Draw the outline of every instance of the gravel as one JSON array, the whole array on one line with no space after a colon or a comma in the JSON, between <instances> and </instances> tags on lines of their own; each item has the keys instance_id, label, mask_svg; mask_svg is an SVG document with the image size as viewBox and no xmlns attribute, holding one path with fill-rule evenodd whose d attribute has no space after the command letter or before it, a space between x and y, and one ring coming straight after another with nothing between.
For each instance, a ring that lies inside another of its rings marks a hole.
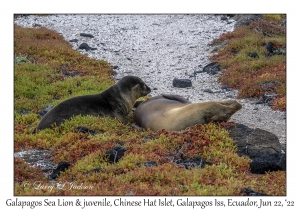
<instances>
[{"instance_id":1,"label":"gravel","mask_svg":"<svg viewBox=\"0 0 300 210\"><path fill-rule=\"evenodd\" d=\"M24 27L30 27L43 26L62 34L66 40L79 40L70 42L74 49L95 59L103 59L109 62L117 73L114 77L116 81L126 75L135 75L141 78L153 89L150 95L155 96L162 93L181 95L193 102L201 102L215 100L235 99L243 105L242 109L232 116L231 121L244 124L252 128L261 128L277 135L281 143L286 143L286 112L274 111L268 106L264 104L255 104L257 99L236 99L237 94L236 90L221 87L217 80L220 73L213 75L202 72L204 66L212 62L207 58L216 50L208 44L223 33L234 30L234 20L222 18L222 15L204 15L200 14L186 15L180 14L170 15L60 15L38 16L31 15L18 17L14 22ZM174 88L172 82L174 78L183 79L190 79L193 87L185 88ZM82 50L78 47L84 42L93 50ZM93 36L79 36L83 33Z\"/></svg>"}]
</instances>

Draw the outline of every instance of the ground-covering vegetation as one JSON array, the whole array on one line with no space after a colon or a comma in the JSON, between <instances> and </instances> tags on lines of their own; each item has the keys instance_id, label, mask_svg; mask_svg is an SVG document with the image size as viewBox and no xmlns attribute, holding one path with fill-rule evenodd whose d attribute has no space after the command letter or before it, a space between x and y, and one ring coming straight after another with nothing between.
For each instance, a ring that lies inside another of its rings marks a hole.
<instances>
[{"instance_id":1,"label":"ground-covering vegetation","mask_svg":"<svg viewBox=\"0 0 300 210\"><path fill-rule=\"evenodd\" d=\"M65 161L72 165L53 182L48 179L39 167L31 167L23 160L19 158L14 158L14 195L21 195L243 195L243 189L250 188L256 191L270 195L286 195L286 173L282 171L270 172L263 175L257 175L250 173L249 166L251 160L247 157L239 157L236 152L236 146L223 126L230 126L230 123L211 123L203 125L196 125L187 130L180 132L170 132L162 131L156 132L135 130L129 125L132 120L132 113L128 116L129 124L125 125L116 120L91 116L77 116L53 129L45 129L36 134L30 133L40 120L38 112L49 105L55 105L70 97L85 94L94 94L102 91L114 83L111 77L112 69L107 62L94 60L73 50L63 37L52 31L45 28L23 28L15 25L14 49L15 53L14 82L14 151L34 149L46 149L51 151L50 159L56 164ZM198 167L185 169L182 165L176 163L177 159L193 159L203 157L209 164L202 168ZM127 149L124 156L116 163L109 162L106 151L120 145ZM84 126L97 132L95 135L75 132L77 126ZM228 60L234 65L236 58L228 56ZM225 61L219 59L221 65L227 69Z\"/></svg>"},{"instance_id":2,"label":"ground-covering vegetation","mask_svg":"<svg viewBox=\"0 0 300 210\"><path fill-rule=\"evenodd\" d=\"M286 110L286 30L285 15L264 15L264 18L260 19L252 24L238 28L231 32L221 35L218 39L214 40L214 43L226 42L225 47L212 56L211 60L218 62L222 69L226 69L222 73L220 80L222 84L239 90L238 97L240 98L257 97L263 97L266 93L273 96L272 109L284 111Z\"/></svg>"}]
</instances>

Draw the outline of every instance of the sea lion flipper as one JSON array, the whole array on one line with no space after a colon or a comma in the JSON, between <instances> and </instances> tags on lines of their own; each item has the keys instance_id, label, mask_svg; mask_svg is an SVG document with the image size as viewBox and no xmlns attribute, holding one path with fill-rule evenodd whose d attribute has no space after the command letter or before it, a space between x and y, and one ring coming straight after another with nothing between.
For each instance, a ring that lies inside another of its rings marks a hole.
<instances>
[{"instance_id":1,"label":"sea lion flipper","mask_svg":"<svg viewBox=\"0 0 300 210\"><path fill-rule=\"evenodd\" d=\"M136 101L134 105L133 104L133 108L137 108L140 104L144 102L145 101Z\"/></svg>"},{"instance_id":2,"label":"sea lion flipper","mask_svg":"<svg viewBox=\"0 0 300 210\"><path fill-rule=\"evenodd\" d=\"M166 98L171 100L175 100L185 104L190 104L191 102L181 96L177 95L162 94L162 96Z\"/></svg>"}]
</instances>

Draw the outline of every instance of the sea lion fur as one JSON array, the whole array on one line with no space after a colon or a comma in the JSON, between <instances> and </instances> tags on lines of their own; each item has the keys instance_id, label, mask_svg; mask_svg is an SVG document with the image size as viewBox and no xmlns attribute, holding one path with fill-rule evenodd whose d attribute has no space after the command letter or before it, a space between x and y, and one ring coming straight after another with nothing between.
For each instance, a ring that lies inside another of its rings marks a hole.
<instances>
[{"instance_id":1,"label":"sea lion fur","mask_svg":"<svg viewBox=\"0 0 300 210\"><path fill-rule=\"evenodd\" d=\"M46 114L41 120L33 132L34 133L38 131L46 128L50 128L54 125L58 125L62 123L66 120L74 116L81 115L89 115L110 117L119 119L122 123L126 124L127 123L125 118L132 109L135 102L138 98L146 95L151 92L151 89L145 84L143 80L135 76L125 76L115 84L110 87L99 94L78 96L66 100L57 105Z\"/></svg>"},{"instance_id":2,"label":"sea lion fur","mask_svg":"<svg viewBox=\"0 0 300 210\"><path fill-rule=\"evenodd\" d=\"M196 124L203 124L207 123L211 121L219 122L224 121L228 121L233 114L242 108L241 104L234 100L229 100L217 102L213 101L208 102L192 103L189 101L178 95L158 95L160 96L153 97L145 101L138 106L135 111L134 116L134 122L139 126L143 128L152 130L157 131L164 129L168 131L178 131L183 130L187 128Z\"/></svg>"}]
</instances>

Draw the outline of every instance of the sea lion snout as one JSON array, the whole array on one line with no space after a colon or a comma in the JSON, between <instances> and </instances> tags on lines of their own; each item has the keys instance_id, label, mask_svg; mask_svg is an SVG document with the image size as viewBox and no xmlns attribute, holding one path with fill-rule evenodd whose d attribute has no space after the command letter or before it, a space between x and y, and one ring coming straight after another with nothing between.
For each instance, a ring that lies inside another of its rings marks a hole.
<instances>
[{"instance_id":1,"label":"sea lion snout","mask_svg":"<svg viewBox=\"0 0 300 210\"><path fill-rule=\"evenodd\" d=\"M143 91L141 92L145 95L144 96L148 95L151 91L151 89L152 88L148 87L145 83L142 88Z\"/></svg>"}]
</instances>

